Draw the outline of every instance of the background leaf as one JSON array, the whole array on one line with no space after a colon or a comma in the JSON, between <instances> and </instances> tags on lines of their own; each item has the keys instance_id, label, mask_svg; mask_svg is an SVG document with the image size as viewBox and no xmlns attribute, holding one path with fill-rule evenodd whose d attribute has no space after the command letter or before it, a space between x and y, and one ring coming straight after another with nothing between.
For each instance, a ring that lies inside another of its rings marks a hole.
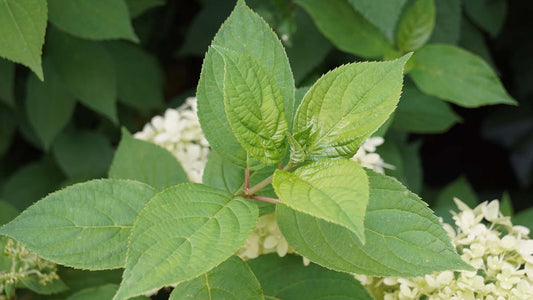
<instances>
[{"instance_id":1,"label":"background leaf","mask_svg":"<svg viewBox=\"0 0 533 300\"><path fill-rule=\"evenodd\" d=\"M465 12L475 24L489 33L492 37L496 37L501 31L507 15L507 0L469 0L464 2L464 6Z\"/></svg>"},{"instance_id":2,"label":"background leaf","mask_svg":"<svg viewBox=\"0 0 533 300\"><path fill-rule=\"evenodd\" d=\"M406 51L412 51L417 49L424 45L429 39L435 25L435 14L436 16L434 0L416 0L408 9L407 11L400 21L398 31L397 42L399 49Z\"/></svg>"},{"instance_id":3,"label":"background leaf","mask_svg":"<svg viewBox=\"0 0 533 300\"><path fill-rule=\"evenodd\" d=\"M430 43L444 43L456 45L459 41L461 24L462 10L461 0L435 0L436 14L436 21L434 30L430 39Z\"/></svg>"},{"instance_id":4,"label":"background leaf","mask_svg":"<svg viewBox=\"0 0 533 300\"><path fill-rule=\"evenodd\" d=\"M0 58L0 102L2 102L9 106L13 107L15 105L14 98L14 83L15 67L13 63L4 59Z\"/></svg>"},{"instance_id":5,"label":"background leaf","mask_svg":"<svg viewBox=\"0 0 533 300\"><path fill-rule=\"evenodd\" d=\"M406 0L348 0L349 3L372 23L384 32L387 36L392 37L393 32Z\"/></svg>"},{"instance_id":6,"label":"background leaf","mask_svg":"<svg viewBox=\"0 0 533 300\"><path fill-rule=\"evenodd\" d=\"M155 7L162 6L165 4L165 0L126 0L126 2L131 18L135 18L141 15L145 12Z\"/></svg>"},{"instance_id":7,"label":"background leaf","mask_svg":"<svg viewBox=\"0 0 533 300\"><path fill-rule=\"evenodd\" d=\"M53 262L77 268L98 270L123 267L126 259L126 250L128 237L139 212L155 193L152 188L144 184L133 181L107 179L97 180L75 185L49 195L26 210L14 220L0 229L0 234L6 235L22 243L40 256Z\"/></svg>"},{"instance_id":8,"label":"background leaf","mask_svg":"<svg viewBox=\"0 0 533 300\"><path fill-rule=\"evenodd\" d=\"M5 105L0 104L0 158L7 152L10 146L17 127L16 121L11 110L4 106Z\"/></svg>"},{"instance_id":9,"label":"background leaf","mask_svg":"<svg viewBox=\"0 0 533 300\"><path fill-rule=\"evenodd\" d=\"M67 300L89 300L100 299L104 300L107 299L111 299L117 290L119 285L113 284L106 284L100 286L87 288L82 290L78 292L66 299ZM138 296L140 297L130 298L133 300L147 300L151 298L143 296Z\"/></svg>"}]
</instances>

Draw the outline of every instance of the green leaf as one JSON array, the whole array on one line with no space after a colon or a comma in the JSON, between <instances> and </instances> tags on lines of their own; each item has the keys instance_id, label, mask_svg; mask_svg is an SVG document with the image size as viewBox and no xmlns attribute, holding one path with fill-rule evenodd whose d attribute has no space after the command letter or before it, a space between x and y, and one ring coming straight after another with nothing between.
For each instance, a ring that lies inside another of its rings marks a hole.
<instances>
[{"instance_id":1,"label":"green leaf","mask_svg":"<svg viewBox=\"0 0 533 300\"><path fill-rule=\"evenodd\" d=\"M514 210L512 201L510 196L508 192L506 190L502 195L502 196L500 200L500 210L504 216L513 216L513 212Z\"/></svg>"},{"instance_id":2,"label":"green leaf","mask_svg":"<svg viewBox=\"0 0 533 300\"><path fill-rule=\"evenodd\" d=\"M458 122L462 122L462 118L453 111L449 104L439 99L422 93L412 84L406 84L403 89L402 97L399 102L398 107L395 112L395 116L391 126L396 130L422 134L433 133L440 133L445 132Z\"/></svg>"},{"instance_id":3,"label":"green leaf","mask_svg":"<svg viewBox=\"0 0 533 300\"><path fill-rule=\"evenodd\" d=\"M0 101L8 105L8 106L15 107L14 94L14 85L15 69L15 65L11 62L0 58Z\"/></svg>"},{"instance_id":4,"label":"green leaf","mask_svg":"<svg viewBox=\"0 0 533 300\"><path fill-rule=\"evenodd\" d=\"M138 40L134 32L131 24L127 4L122 0L93 0L89 1L83 0L48 0L49 14L49 19L52 24L64 31L70 34L86 39L101 40L122 38L137 42Z\"/></svg>"},{"instance_id":5,"label":"green leaf","mask_svg":"<svg viewBox=\"0 0 533 300\"><path fill-rule=\"evenodd\" d=\"M32 162L21 167L12 174L5 183L2 190L2 198L20 210L24 209L33 203L56 189L59 184L64 178L57 166L48 160L40 160L42 161Z\"/></svg>"},{"instance_id":6,"label":"green leaf","mask_svg":"<svg viewBox=\"0 0 533 300\"><path fill-rule=\"evenodd\" d=\"M244 169L237 167L225 160L216 151L210 151L208 159L204 171L202 181L204 184L218 189L223 190L235 195L242 191L244 179Z\"/></svg>"},{"instance_id":7,"label":"green leaf","mask_svg":"<svg viewBox=\"0 0 533 300\"><path fill-rule=\"evenodd\" d=\"M19 213L19 212L15 207L8 203L4 201L0 200L0 225L6 224L16 217Z\"/></svg>"},{"instance_id":8,"label":"green leaf","mask_svg":"<svg viewBox=\"0 0 533 300\"><path fill-rule=\"evenodd\" d=\"M125 104L132 106L139 109L146 109L161 108L163 105L163 75L155 58L151 55L145 52L139 47L130 43L116 41L106 44L107 48L113 59L115 69L117 77L118 91L118 99Z\"/></svg>"},{"instance_id":9,"label":"green leaf","mask_svg":"<svg viewBox=\"0 0 533 300\"><path fill-rule=\"evenodd\" d=\"M247 7L243 1L239 1L230 16L221 27L214 39L212 45L230 49L245 55L249 56L271 73L280 90L281 95L284 101L285 113L289 122L289 129L293 114L292 110L294 101L294 82L286 54L281 43L265 21ZM204 133L212 148L234 164L243 167L247 167L247 158L246 153L233 134L230 124L226 118L224 104L224 59L213 48L207 52L203 65L197 92L198 104L198 114Z\"/></svg>"},{"instance_id":10,"label":"green leaf","mask_svg":"<svg viewBox=\"0 0 533 300\"><path fill-rule=\"evenodd\" d=\"M113 149L108 139L101 134L89 131L75 131L71 132L66 132L58 136L52 148L52 152L58 164L68 177L74 177L93 178L104 177L111 163L113 155Z\"/></svg>"},{"instance_id":11,"label":"green leaf","mask_svg":"<svg viewBox=\"0 0 533 300\"><path fill-rule=\"evenodd\" d=\"M395 108L400 97L403 79L403 68L410 54L394 61L354 63L342 66L329 72L320 78L306 94L296 113L294 131L296 136L310 128L310 136L303 146L310 160L319 160L323 158L335 158L340 156L350 158L354 155L361 144L386 121Z\"/></svg>"},{"instance_id":12,"label":"green leaf","mask_svg":"<svg viewBox=\"0 0 533 300\"><path fill-rule=\"evenodd\" d=\"M127 241L133 224L142 208L155 193L154 189L142 183L126 180L107 179L96 180L74 185L49 195L27 209L14 220L0 229L0 234L8 236L22 243L29 249L46 259L57 263L77 268L97 270L123 267L126 260Z\"/></svg>"},{"instance_id":13,"label":"green leaf","mask_svg":"<svg viewBox=\"0 0 533 300\"><path fill-rule=\"evenodd\" d=\"M483 33L470 22L466 19L464 19L461 24L461 29L460 46L465 49L471 52L480 56L494 68L495 64L492 57L485 37Z\"/></svg>"},{"instance_id":14,"label":"green leaf","mask_svg":"<svg viewBox=\"0 0 533 300\"><path fill-rule=\"evenodd\" d=\"M407 51L413 51L423 46L429 39L435 25L436 14L434 0L417 0L407 11L401 20L399 26L397 38L397 43L400 50Z\"/></svg>"},{"instance_id":15,"label":"green leaf","mask_svg":"<svg viewBox=\"0 0 533 300\"><path fill-rule=\"evenodd\" d=\"M270 73L258 63L248 56L243 55L225 48L215 46L216 50L223 56L225 65L224 88L224 101L227 118L238 141L251 156L267 165L277 165L284 156L286 148L285 141L285 136L288 131L288 125L284 110L284 104L279 87Z\"/></svg>"},{"instance_id":16,"label":"green leaf","mask_svg":"<svg viewBox=\"0 0 533 300\"><path fill-rule=\"evenodd\" d=\"M113 299L122 300L168 285L192 279L210 270L234 254L244 243L253 228L258 217L257 207L247 200L207 186L198 184L181 184L157 194L145 207L135 223L128 248L128 256L121 286Z\"/></svg>"},{"instance_id":17,"label":"green leaf","mask_svg":"<svg viewBox=\"0 0 533 300\"><path fill-rule=\"evenodd\" d=\"M368 179L364 170L356 161L344 159L324 160L304 166L291 173L286 171L278 170L274 173L273 186L282 203L295 210L344 227L352 231L363 244L365 240L364 225L365 212L368 202Z\"/></svg>"},{"instance_id":18,"label":"green leaf","mask_svg":"<svg viewBox=\"0 0 533 300\"><path fill-rule=\"evenodd\" d=\"M113 60L102 44L86 40L79 39L62 33L57 30L50 30L48 35L47 46L48 52L55 69L65 85L75 97L79 99L83 104L107 117L114 122L118 122L116 109L117 85L115 70L113 66Z\"/></svg>"},{"instance_id":19,"label":"green leaf","mask_svg":"<svg viewBox=\"0 0 533 300\"><path fill-rule=\"evenodd\" d=\"M418 193L422 187L422 169L419 152L421 144L420 142L416 142L409 144L406 142L395 142L391 139L387 139L384 144L378 147L377 151L386 163L393 165L393 169L385 168L385 174L394 177L407 187L411 191Z\"/></svg>"},{"instance_id":20,"label":"green leaf","mask_svg":"<svg viewBox=\"0 0 533 300\"><path fill-rule=\"evenodd\" d=\"M259 257L248 262L255 275L259 280L267 299L289 300L294 299L341 299L370 300L372 299L363 286L350 274L341 273L326 269L314 264L308 266L304 266L301 257L293 255L287 255L281 259L277 254L267 254Z\"/></svg>"},{"instance_id":21,"label":"green leaf","mask_svg":"<svg viewBox=\"0 0 533 300\"><path fill-rule=\"evenodd\" d=\"M459 105L469 108L495 104L516 104L516 102L506 91L495 73L488 64L479 57L465 50L454 46L441 44L424 46L413 55L413 68L409 73L420 90L427 94L432 95Z\"/></svg>"},{"instance_id":22,"label":"green leaf","mask_svg":"<svg viewBox=\"0 0 533 300\"><path fill-rule=\"evenodd\" d=\"M318 0L298 0L298 3L311 15L320 31L338 48L344 51L367 58L381 58L387 50L392 50L392 46L383 33L368 21L348 3L348 0L332 0L328 1Z\"/></svg>"},{"instance_id":23,"label":"green leaf","mask_svg":"<svg viewBox=\"0 0 533 300\"><path fill-rule=\"evenodd\" d=\"M165 4L165 0L126 0L126 3L128 7L131 18L135 18L141 15L145 12L155 7L162 6Z\"/></svg>"},{"instance_id":24,"label":"green leaf","mask_svg":"<svg viewBox=\"0 0 533 300\"><path fill-rule=\"evenodd\" d=\"M533 208L530 208L519 212L511 218L514 225L520 225L528 227L531 230L533 230Z\"/></svg>"},{"instance_id":25,"label":"green leaf","mask_svg":"<svg viewBox=\"0 0 533 300\"><path fill-rule=\"evenodd\" d=\"M107 284L112 283L116 284L118 290L118 284L120 283L123 270L119 269L108 270L92 271L76 269L65 267L60 266L58 269L58 274L61 279L66 283L69 288L69 293L72 294L83 289L94 287Z\"/></svg>"},{"instance_id":26,"label":"green leaf","mask_svg":"<svg viewBox=\"0 0 533 300\"><path fill-rule=\"evenodd\" d=\"M367 170L370 184L370 196L365 219L365 232L366 242L363 246L354 233L342 227L287 208L279 204L276 211L278 223L283 234L291 246L299 253L314 262L333 270L377 276L388 276L411 277L427 274L437 271L456 269L471 269L456 253L448 236L437 218L417 196L411 193L396 180Z\"/></svg>"},{"instance_id":27,"label":"green leaf","mask_svg":"<svg viewBox=\"0 0 533 300\"><path fill-rule=\"evenodd\" d=\"M434 30L430 39L430 43L439 43L456 44L459 42L460 34L461 19L462 17L461 0L435 0L436 14L436 21Z\"/></svg>"},{"instance_id":28,"label":"green leaf","mask_svg":"<svg viewBox=\"0 0 533 300\"><path fill-rule=\"evenodd\" d=\"M507 0L469 0L464 2L464 6L465 12L474 23L487 32L493 37L496 37L500 33L505 21L507 14Z\"/></svg>"},{"instance_id":29,"label":"green leaf","mask_svg":"<svg viewBox=\"0 0 533 300\"><path fill-rule=\"evenodd\" d=\"M106 284L100 286L88 288L82 290L70 296L65 300L92 300L97 299L106 300L111 299L117 290L119 285L113 284ZM132 298L132 300L149 300L150 298L143 296Z\"/></svg>"},{"instance_id":30,"label":"green leaf","mask_svg":"<svg viewBox=\"0 0 533 300\"><path fill-rule=\"evenodd\" d=\"M126 129L123 128L121 141L117 149L109 171L109 177L114 178L131 179L143 182L159 190L181 183L188 181L187 176L177 159L168 151L152 143L135 139Z\"/></svg>"},{"instance_id":31,"label":"green leaf","mask_svg":"<svg viewBox=\"0 0 533 300\"><path fill-rule=\"evenodd\" d=\"M47 282L45 285L41 284L38 276L33 274L33 275L28 276L21 279L21 283L27 288L39 294L44 295L50 295L59 293L69 290L68 286L60 279L55 279L51 282Z\"/></svg>"},{"instance_id":32,"label":"green leaf","mask_svg":"<svg viewBox=\"0 0 533 300\"><path fill-rule=\"evenodd\" d=\"M406 0L348 0L348 2L368 20L389 36L391 37Z\"/></svg>"},{"instance_id":33,"label":"green leaf","mask_svg":"<svg viewBox=\"0 0 533 300\"><path fill-rule=\"evenodd\" d=\"M40 80L44 80L41 64L41 55L44 42L47 20L47 2L44 0L5 0L0 3L0 56L24 65L28 67L37 75Z\"/></svg>"},{"instance_id":34,"label":"green leaf","mask_svg":"<svg viewBox=\"0 0 533 300\"><path fill-rule=\"evenodd\" d=\"M478 205L478 197L475 191L474 191L466 177L461 176L449 184L441 191L437 197L435 202L435 206L445 206L451 209L457 207L454 203L453 198L459 198L463 202L469 206L474 207Z\"/></svg>"},{"instance_id":35,"label":"green leaf","mask_svg":"<svg viewBox=\"0 0 533 300\"><path fill-rule=\"evenodd\" d=\"M12 110L9 109L0 104L0 158L6 153L11 145L12 140L14 135L17 128L16 120L13 114Z\"/></svg>"},{"instance_id":36,"label":"green leaf","mask_svg":"<svg viewBox=\"0 0 533 300\"><path fill-rule=\"evenodd\" d=\"M43 67L46 78L44 82L39 81L36 76L29 76L26 87L26 102L25 104L27 117L35 132L47 150L55 138L67 123L73 114L76 102L74 98L64 86L56 71L53 68L51 61L44 57L43 63Z\"/></svg>"},{"instance_id":37,"label":"green leaf","mask_svg":"<svg viewBox=\"0 0 533 300\"><path fill-rule=\"evenodd\" d=\"M235 255L212 270L192 280L178 284L171 294L169 300L175 300L190 299L199 300L204 299L209 300L213 299L228 300L241 300L264 299L260 284L246 263Z\"/></svg>"}]
</instances>

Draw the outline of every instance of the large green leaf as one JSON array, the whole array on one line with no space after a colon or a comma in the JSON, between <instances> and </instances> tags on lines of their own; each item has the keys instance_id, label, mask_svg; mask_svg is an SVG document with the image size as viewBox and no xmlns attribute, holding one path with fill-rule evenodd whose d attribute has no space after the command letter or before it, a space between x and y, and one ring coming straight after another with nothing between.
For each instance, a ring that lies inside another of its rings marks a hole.
<instances>
[{"instance_id":1,"label":"large green leaf","mask_svg":"<svg viewBox=\"0 0 533 300\"><path fill-rule=\"evenodd\" d=\"M234 196L224 191L198 184L181 184L159 193L148 203L139 216L131 234L126 265L121 286L114 299L122 300L168 285L192 279L212 269L235 253L244 243L253 228L258 217L257 207L248 200Z\"/></svg>"},{"instance_id":2,"label":"large green leaf","mask_svg":"<svg viewBox=\"0 0 533 300\"><path fill-rule=\"evenodd\" d=\"M89 1L83 0L48 0L49 14L49 19L52 24L64 31L81 38L98 40L107 39L116 39L121 38L133 41L138 41L131 24L127 4L122 0L93 0Z\"/></svg>"},{"instance_id":3,"label":"large green leaf","mask_svg":"<svg viewBox=\"0 0 533 300\"><path fill-rule=\"evenodd\" d=\"M43 63L43 68L46 79L44 82L39 81L36 76L29 76L26 87L26 112L28 120L31 125L46 149L48 149L55 138L67 123L73 114L76 102L74 98L66 88L58 75L49 59L44 58Z\"/></svg>"},{"instance_id":4,"label":"large green leaf","mask_svg":"<svg viewBox=\"0 0 533 300\"><path fill-rule=\"evenodd\" d=\"M181 183L188 181L187 176L177 159L168 151L152 143L135 139L126 129L123 128L121 141L117 149L109 171L109 177L114 178L131 179L146 183L159 190Z\"/></svg>"},{"instance_id":5,"label":"large green leaf","mask_svg":"<svg viewBox=\"0 0 533 300\"><path fill-rule=\"evenodd\" d=\"M12 107L15 105L14 98L14 87L15 67L13 63L4 59L0 58L0 101Z\"/></svg>"},{"instance_id":6,"label":"large green leaf","mask_svg":"<svg viewBox=\"0 0 533 300\"><path fill-rule=\"evenodd\" d=\"M348 0L332 0L328 1L318 0L298 0L298 2L311 15L320 31L334 44L340 49L344 51L368 58L380 58L387 51L392 49L392 46L383 33L368 21L348 3Z\"/></svg>"},{"instance_id":7,"label":"large green leaf","mask_svg":"<svg viewBox=\"0 0 533 300\"><path fill-rule=\"evenodd\" d=\"M148 10L155 7L164 5L165 4L165 0L126 0L126 3L128 7L131 18L135 18L141 15Z\"/></svg>"},{"instance_id":8,"label":"large green leaf","mask_svg":"<svg viewBox=\"0 0 533 300\"><path fill-rule=\"evenodd\" d=\"M259 300L264 299L260 284L246 263L237 257L234 256L229 259L212 270L192 280L178 284L170 296L169 300L183 300L187 299L198 300L209 300L213 299L222 300Z\"/></svg>"},{"instance_id":9,"label":"large green leaf","mask_svg":"<svg viewBox=\"0 0 533 300\"><path fill-rule=\"evenodd\" d=\"M118 289L118 285L114 284L106 284L100 286L87 288L77 292L66 299L67 300L93 300L97 299L102 300L106 300L111 299ZM138 296L140 297L131 298L131 300L149 300L150 298L143 296Z\"/></svg>"},{"instance_id":10,"label":"large green leaf","mask_svg":"<svg viewBox=\"0 0 533 300\"><path fill-rule=\"evenodd\" d=\"M244 179L244 169L238 167L223 159L221 155L214 151L210 151L208 159L204 171L202 181L205 184L212 187L223 190L235 195L242 191Z\"/></svg>"},{"instance_id":11,"label":"large green leaf","mask_svg":"<svg viewBox=\"0 0 533 300\"><path fill-rule=\"evenodd\" d=\"M104 177L111 163L113 155L113 149L108 139L103 135L96 132L88 131L69 131L62 134L57 138L52 148L52 152L58 164L61 168L69 177L74 178L78 177L85 178L93 178Z\"/></svg>"},{"instance_id":12,"label":"large green leaf","mask_svg":"<svg viewBox=\"0 0 533 300\"><path fill-rule=\"evenodd\" d=\"M333 270L377 276L390 276L411 277L449 269L468 269L469 267L456 253L448 236L437 218L417 196L411 193L397 181L387 176L368 171L370 186L370 197L365 218L365 232L366 242L364 246L352 232L342 227L287 208L286 206L279 205L276 212L279 226L285 238L296 251L310 260Z\"/></svg>"},{"instance_id":13,"label":"large green leaf","mask_svg":"<svg viewBox=\"0 0 533 300\"><path fill-rule=\"evenodd\" d=\"M115 71L112 58L103 46L99 43L86 40L79 39L55 30L49 30L47 45L48 52L55 69L65 85L75 97L90 108L104 115L114 122L117 122L116 102L117 94L117 87Z\"/></svg>"},{"instance_id":14,"label":"large green leaf","mask_svg":"<svg viewBox=\"0 0 533 300\"><path fill-rule=\"evenodd\" d=\"M47 20L47 4L46 0L3 0L0 4L0 56L29 67L42 81L44 79L41 64L41 55L44 42Z\"/></svg>"},{"instance_id":15,"label":"large green leaf","mask_svg":"<svg viewBox=\"0 0 533 300\"><path fill-rule=\"evenodd\" d=\"M399 102L398 107L395 112L394 119L391 126L397 130L415 133L439 133L447 131L451 127L462 120L460 116L455 113L447 103L439 99L422 93L412 84L406 84L403 89L402 96Z\"/></svg>"},{"instance_id":16,"label":"large green leaf","mask_svg":"<svg viewBox=\"0 0 533 300\"><path fill-rule=\"evenodd\" d=\"M356 161L345 159L325 160L304 166L291 173L286 171L278 170L274 173L273 186L282 203L293 209L324 220L344 227L352 231L363 244L365 240L364 221L369 194L368 187L368 179L362 167Z\"/></svg>"},{"instance_id":17,"label":"large green leaf","mask_svg":"<svg viewBox=\"0 0 533 300\"><path fill-rule=\"evenodd\" d=\"M74 185L49 195L33 205L11 222L0 228L0 234L8 236L20 242L40 256L57 263L77 268L97 270L123 267L125 263L128 237L139 212L151 197L155 194L155 190L147 185L138 182L126 180L107 179L96 180Z\"/></svg>"},{"instance_id":18,"label":"large green leaf","mask_svg":"<svg viewBox=\"0 0 533 300\"><path fill-rule=\"evenodd\" d=\"M302 144L309 160L318 160L324 158L333 158L341 156L349 158L355 154L360 144L383 124L395 108L400 97L403 79L403 68L410 55L406 55L395 61L354 63L342 66L329 72L320 78L306 94L296 113L294 131L297 135L309 131L309 136Z\"/></svg>"},{"instance_id":19,"label":"large green leaf","mask_svg":"<svg viewBox=\"0 0 533 300\"><path fill-rule=\"evenodd\" d=\"M397 43L400 50L407 51L413 51L423 46L429 39L435 25L436 14L434 0L416 0L410 8L407 11L400 22L397 37Z\"/></svg>"},{"instance_id":20,"label":"large green leaf","mask_svg":"<svg viewBox=\"0 0 533 300\"><path fill-rule=\"evenodd\" d=\"M222 47L215 46L216 50L223 55L225 65L224 88L224 99L226 115L236 138L251 156L267 165L277 165L284 156L286 147L284 142L288 127L284 109L284 104L279 87L275 81L273 75L258 63L249 57Z\"/></svg>"},{"instance_id":21,"label":"large green leaf","mask_svg":"<svg viewBox=\"0 0 533 300\"><path fill-rule=\"evenodd\" d=\"M434 30L430 39L430 42L435 43L441 43L456 44L459 42L460 34L461 19L462 17L461 0L435 0L436 12L436 21Z\"/></svg>"},{"instance_id":22,"label":"large green leaf","mask_svg":"<svg viewBox=\"0 0 533 300\"><path fill-rule=\"evenodd\" d=\"M426 93L457 104L466 107L478 107L483 105L500 104L516 104L516 102L506 91L495 73L490 66L479 57L465 50L454 46L441 44L426 45L413 55L413 68L409 73L415 82L419 89Z\"/></svg>"},{"instance_id":23,"label":"large green leaf","mask_svg":"<svg viewBox=\"0 0 533 300\"><path fill-rule=\"evenodd\" d=\"M284 101L285 113L290 126L293 114L294 92L294 82L286 54L281 43L268 24L246 6L242 0L237 3L231 15L224 23L213 40L212 45L227 48L245 55L249 56L271 73L280 90L281 96ZM245 168L247 164L246 153L233 134L225 114L224 103L224 59L214 49L210 49L205 56L197 92L198 102L198 115L204 132L212 147L231 162Z\"/></svg>"},{"instance_id":24,"label":"large green leaf","mask_svg":"<svg viewBox=\"0 0 533 300\"><path fill-rule=\"evenodd\" d=\"M464 8L466 13L474 23L487 32L493 37L496 37L500 32L504 24L507 14L507 0L468 0L464 2Z\"/></svg>"},{"instance_id":25,"label":"large green leaf","mask_svg":"<svg viewBox=\"0 0 533 300\"><path fill-rule=\"evenodd\" d=\"M113 59L115 69L117 77L118 91L118 100L124 103L140 109L146 109L159 108L163 106L163 75L155 58L134 44L119 41L106 44L107 48Z\"/></svg>"},{"instance_id":26,"label":"large green leaf","mask_svg":"<svg viewBox=\"0 0 533 300\"><path fill-rule=\"evenodd\" d=\"M365 289L352 275L333 271L314 264L304 267L301 256L289 255L281 258L276 254L268 254L259 257L248 262L255 275L259 280L263 289L266 299L288 300L309 299L326 299L330 300L337 299L369 300L372 299Z\"/></svg>"},{"instance_id":27,"label":"large green leaf","mask_svg":"<svg viewBox=\"0 0 533 300\"><path fill-rule=\"evenodd\" d=\"M391 37L406 0L348 0L349 3L372 23L389 36Z\"/></svg>"}]
</instances>

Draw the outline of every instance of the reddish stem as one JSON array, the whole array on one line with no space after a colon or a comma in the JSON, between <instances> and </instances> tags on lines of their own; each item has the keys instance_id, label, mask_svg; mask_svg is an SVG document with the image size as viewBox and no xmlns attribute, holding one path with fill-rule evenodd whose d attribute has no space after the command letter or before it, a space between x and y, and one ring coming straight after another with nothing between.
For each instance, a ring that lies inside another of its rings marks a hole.
<instances>
[{"instance_id":1,"label":"reddish stem","mask_svg":"<svg viewBox=\"0 0 533 300\"><path fill-rule=\"evenodd\" d=\"M255 200L267 202L276 204L282 202L278 199L264 196L257 195L253 195L255 196L249 196L250 199L254 199Z\"/></svg>"}]
</instances>

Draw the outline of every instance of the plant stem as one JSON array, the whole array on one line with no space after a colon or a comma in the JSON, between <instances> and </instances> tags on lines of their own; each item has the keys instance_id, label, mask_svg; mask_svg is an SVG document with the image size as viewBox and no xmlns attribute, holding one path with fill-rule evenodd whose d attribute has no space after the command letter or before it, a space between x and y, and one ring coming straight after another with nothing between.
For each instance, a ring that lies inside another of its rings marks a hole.
<instances>
[{"instance_id":1,"label":"plant stem","mask_svg":"<svg viewBox=\"0 0 533 300\"><path fill-rule=\"evenodd\" d=\"M249 189L250 177L250 172L249 168L245 168L244 173L245 171L244 185L243 189L243 193L247 193L248 189Z\"/></svg>"},{"instance_id":2,"label":"plant stem","mask_svg":"<svg viewBox=\"0 0 533 300\"><path fill-rule=\"evenodd\" d=\"M249 196L249 199L252 199L266 202L273 203L280 203L282 202L278 199L264 196L256 195L254 196Z\"/></svg>"},{"instance_id":3,"label":"plant stem","mask_svg":"<svg viewBox=\"0 0 533 300\"><path fill-rule=\"evenodd\" d=\"M262 181L250 188L246 189L246 175L245 178L245 187L243 191L243 194L247 196L251 196L253 195L270 184L271 184L273 179L273 174ZM290 162L281 170L288 171L290 170L297 165L292 162Z\"/></svg>"}]
</instances>

